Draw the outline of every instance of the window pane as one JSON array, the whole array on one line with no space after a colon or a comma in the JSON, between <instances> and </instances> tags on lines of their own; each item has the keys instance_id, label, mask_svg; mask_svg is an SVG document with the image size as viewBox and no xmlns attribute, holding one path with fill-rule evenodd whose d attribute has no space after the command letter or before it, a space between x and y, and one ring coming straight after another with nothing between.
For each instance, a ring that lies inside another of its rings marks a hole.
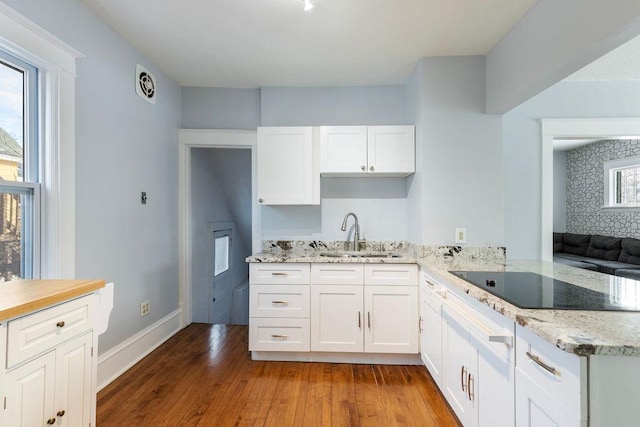
<instances>
[{"instance_id":1,"label":"window pane","mask_svg":"<svg viewBox=\"0 0 640 427\"><path fill-rule=\"evenodd\" d=\"M0 61L0 179L7 181L23 181L23 162L24 156L23 143L24 139L25 83L25 72L8 64Z\"/></svg>"},{"instance_id":2,"label":"window pane","mask_svg":"<svg viewBox=\"0 0 640 427\"><path fill-rule=\"evenodd\" d=\"M16 279L32 277L32 264L33 248L32 244L33 222L30 214L33 210L33 191L29 189L17 189L14 191L8 191L0 192L0 281L7 281Z\"/></svg>"},{"instance_id":3,"label":"window pane","mask_svg":"<svg viewBox=\"0 0 640 427\"><path fill-rule=\"evenodd\" d=\"M228 270L229 266L229 235L224 236L215 238L215 246L214 251L215 255L214 270L214 276L217 276L222 273Z\"/></svg>"}]
</instances>

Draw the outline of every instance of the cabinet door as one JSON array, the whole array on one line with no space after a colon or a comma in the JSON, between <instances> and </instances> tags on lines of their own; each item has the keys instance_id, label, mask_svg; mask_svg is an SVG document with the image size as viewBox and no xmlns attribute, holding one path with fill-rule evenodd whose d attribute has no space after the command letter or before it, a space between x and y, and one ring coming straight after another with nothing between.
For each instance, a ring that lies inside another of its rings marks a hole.
<instances>
[{"instance_id":1,"label":"cabinet door","mask_svg":"<svg viewBox=\"0 0 640 427\"><path fill-rule=\"evenodd\" d=\"M421 286L421 296L420 300L421 304L421 357L431 375L439 386L442 387L442 380L441 376L442 368L442 327L441 312L442 304L441 297L436 294L425 285Z\"/></svg>"},{"instance_id":2,"label":"cabinet door","mask_svg":"<svg viewBox=\"0 0 640 427\"><path fill-rule=\"evenodd\" d=\"M317 159L314 159L314 149L312 127L260 127L258 131L257 147L258 191L259 202L266 205L313 204L319 204L319 172L317 166Z\"/></svg>"},{"instance_id":3,"label":"cabinet door","mask_svg":"<svg viewBox=\"0 0 640 427\"><path fill-rule=\"evenodd\" d=\"M7 373L5 380L7 395L5 418L5 425L9 426L40 427L45 426L49 420L57 421L54 403L55 383L55 349Z\"/></svg>"},{"instance_id":4,"label":"cabinet door","mask_svg":"<svg viewBox=\"0 0 640 427\"><path fill-rule=\"evenodd\" d=\"M311 285L311 351L361 352L363 348L363 330L365 323L363 308L363 287L348 285Z\"/></svg>"},{"instance_id":5,"label":"cabinet door","mask_svg":"<svg viewBox=\"0 0 640 427\"><path fill-rule=\"evenodd\" d=\"M581 425L580 421L569 416L566 409L527 376L520 369L516 368L515 373L517 388L515 407L516 426L555 427L569 427L573 426L577 427Z\"/></svg>"},{"instance_id":6,"label":"cabinet door","mask_svg":"<svg viewBox=\"0 0 640 427\"><path fill-rule=\"evenodd\" d=\"M443 380L444 384L443 394L458 417L464 426L468 426L473 419L472 412L473 408L470 403L469 394L469 376L474 370L473 364L471 348L469 342L469 333L467 327L458 321L444 307L443 310L443 342L445 359L444 376Z\"/></svg>"},{"instance_id":7,"label":"cabinet door","mask_svg":"<svg viewBox=\"0 0 640 427\"><path fill-rule=\"evenodd\" d=\"M376 353L418 353L418 298L416 286L365 286L365 297L364 301L366 314L365 343L365 351Z\"/></svg>"},{"instance_id":8,"label":"cabinet door","mask_svg":"<svg viewBox=\"0 0 640 427\"><path fill-rule=\"evenodd\" d=\"M474 384L476 388L473 402L477 407L478 426L508 427L522 424L515 424L515 373L514 366L502 356L480 345L476 347L478 351L478 369ZM540 424L535 423L529 425L536 426Z\"/></svg>"},{"instance_id":9,"label":"cabinet door","mask_svg":"<svg viewBox=\"0 0 640 427\"><path fill-rule=\"evenodd\" d=\"M362 173L367 172L367 126L323 126L320 130L320 172L329 174L352 173Z\"/></svg>"},{"instance_id":10,"label":"cabinet door","mask_svg":"<svg viewBox=\"0 0 640 427\"><path fill-rule=\"evenodd\" d=\"M368 168L369 172L384 174L403 174L407 175L415 172L415 143L414 126L370 126L368 129Z\"/></svg>"},{"instance_id":11,"label":"cabinet door","mask_svg":"<svg viewBox=\"0 0 640 427\"><path fill-rule=\"evenodd\" d=\"M92 361L91 348L94 335L90 332L60 346L56 350L56 380L55 411L58 421L56 427L70 426L68 427L88 425L91 417L91 402Z\"/></svg>"}]
</instances>

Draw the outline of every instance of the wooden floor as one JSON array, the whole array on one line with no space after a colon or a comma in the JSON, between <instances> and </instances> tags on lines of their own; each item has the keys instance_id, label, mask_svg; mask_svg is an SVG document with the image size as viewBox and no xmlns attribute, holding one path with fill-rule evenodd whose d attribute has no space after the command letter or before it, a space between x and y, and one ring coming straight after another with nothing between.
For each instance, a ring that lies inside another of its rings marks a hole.
<instances>
[{"instance_id":1,"label":"wooden floor","mask_svg":"<svg viewBox=\"0 0 640 427\"><path fill-rule=\"evenodd\" d=\"M251 361L248 349L248 331L246 326L192 324L180 332L104 389L98 394L97 427L148 426L363 426L458 426L458 422L423 366L395 366Z\"/></svg>"}]
</instances>

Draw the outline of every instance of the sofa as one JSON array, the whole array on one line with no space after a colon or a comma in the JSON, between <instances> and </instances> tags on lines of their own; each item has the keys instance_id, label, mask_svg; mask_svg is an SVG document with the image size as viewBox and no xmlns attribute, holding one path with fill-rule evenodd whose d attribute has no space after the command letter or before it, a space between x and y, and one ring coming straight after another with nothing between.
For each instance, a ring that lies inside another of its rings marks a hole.
<instances>
[{"instance_id":1,"label":"sofa","mask_svg":"<svg viewBox=\"0 0 640 427\"><path fill-rule=\"evenodd\" d=\"M622 238L598 235L590 235L570 233L553 233L553 240L554 262L613 275L640 280L640 239L630 238Z\"/></svg>"}]
</instances>

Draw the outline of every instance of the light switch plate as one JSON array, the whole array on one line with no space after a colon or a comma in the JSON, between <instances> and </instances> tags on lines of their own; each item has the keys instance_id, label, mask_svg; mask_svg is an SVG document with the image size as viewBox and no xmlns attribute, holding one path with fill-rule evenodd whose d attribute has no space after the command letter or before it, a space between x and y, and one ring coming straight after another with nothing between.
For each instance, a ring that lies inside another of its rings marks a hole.
<instances>
[{"instance_id":1,"label":"light switch plate","mask_svg":"<svg viewBox=\"0 0 640 427\"><path fill-rule=\"evenodd\" d=\"M455 243L457 244L461 244L466 243L466 228L456 228L455 231Z\"/></svg>"}]
</instances>

